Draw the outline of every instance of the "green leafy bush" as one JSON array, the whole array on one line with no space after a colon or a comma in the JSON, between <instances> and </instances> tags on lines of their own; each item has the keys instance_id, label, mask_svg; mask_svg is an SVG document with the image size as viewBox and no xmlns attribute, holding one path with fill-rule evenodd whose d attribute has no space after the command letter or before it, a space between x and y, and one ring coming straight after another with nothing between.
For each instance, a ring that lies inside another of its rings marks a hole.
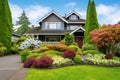
<instances>
[{"instance_id":1,"label":"green leafy bush","mask_svg":"<svg viewBox=\"0 0 120 80\"><path fill-rule=\"evenodd\" d=\"M20 52L21 58L21 62L22 62L26 61L27 57L30 53L30 51L28 50L24 50Z\"/></svg>"},{"instance_id":2,"label":"green leafy bush","mask_svg":"<svg viewBox=\"0 0 120 80\"><path fill-rule=\"evenodd\" d=\"M18 46L17 45L13 45L11 48L11 53L14 54L18 54L19 53Z\"/></svg>"},{"instance_id":3,"label":"green leafy bush","mask_svg":"<svg viewBox=\"0 0 120 80\"><path fill-rule=\"evenodd\" d=\"M78 46L74 45L70 45L69 48L77 52L78 50Z\"/></svg>"},{"instance_id":4,"label":"green leafy bush","mask_svg":"<svg viewBox=\"0 0 120 80\"><path fill-rule=\"evenodd\" d=\"M66 34L65 32L65 38L64 36L65 44L68 46L74 43L74 35L71 34L67 32Z\"/></svg>"},{"instance_id":5,"label":"green leafy bush","mask_svg":"<svg viewBox=\"0 0 120 80\"><path fill-rule=\"evenodd\" d=\"M98 54L102 53L97 50L86 50L81 53L83 54L93 54L91 55Z\"/></svg>"},{"instance_id":6,"label":"green leafy bush","mask_svg":"<svg viewBox=\"0 0 120 80\"><path fill-rule=\"evenodd\" d=\"M96 48L93 44L89 44L87 43L83 45L82 49L85 50L96 50Z\"/></svg>"},{"instance_id":7,"label":"green leafy bush","mask_svg":"<svg viewBox=\"0 0 120 80\"><path fill-rule=\"evenodd\" d=\"M83 53L82 52L80 48L78 46L74 45L70 45L69 47L70 49L75 51L79 54Z\"/></svg>"},{"instance_id":8,"label":"green leafy bush","mask_svg":"<svg viewBox=\"0 0 120 80\"><path fill-rule=\"evenodd\" d=\"M0 44L0 56L6 55L7 52L7 48L6 47L5 48L1 42Z\"/></svg>"},{"instance_id":9,"label":"green leafy bush","mask_svg":"<svg viewBox=\"0 0 120 80\"><path fill-rule=\"evenodd\" d=\"M47 51L41 54L46 55L47 55L51 57L55 55L61 55L62 53L62 52L50 50L51 51Z\"/></svg>"},{"instance_id":10,"label":"green leafy bush","mask_svg":"<svg viewBox=\"0 0 120 80\"><path fill-rule=\"evenodd\" d=\"M1 56L6 55L7 51L7 48L5 47L0 47L0 54Z\"/></svg>"},{"instance_id":11,"label":"green leafy bush","mask_svg":"<svg viewBox=\"0 0 120 80\"><path fill-rule=\"evenodd\" d=\"M24 41L28 38L24 36L21 37L13 42L15 43L14 44L18 45L22 44L20 43Z\"/></svg>"},{"instance_id":12,"label":"green leafy bush","mask_svg":"<svg viewBox=\"0 0 120 80\"><path fill-rule=\"evenodd\" d=\"M82 62L82 57L81 59L80 55L76 55L73 60L74 60L75 63L78 63Z\"/></svg>"},{"instance_id":13,"label":"green leafy bush","mask_svg":"<svg viewBox=\"0 0 120 80\"><path fill-rule=\"evenodd\" d=\"M38 53L31 53L25 58L27 59L31 57L37 58L39 55Z\"/></svg>"}]
</instances>

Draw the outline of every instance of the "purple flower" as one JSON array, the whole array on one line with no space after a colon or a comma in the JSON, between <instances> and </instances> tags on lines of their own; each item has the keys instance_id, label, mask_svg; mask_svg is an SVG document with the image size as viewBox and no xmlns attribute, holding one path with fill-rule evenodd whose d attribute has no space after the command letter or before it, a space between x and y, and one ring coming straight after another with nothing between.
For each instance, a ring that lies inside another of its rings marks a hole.
<instances>
[{"instance_id":1,"label":"purple flower","mask_svg":"<svg viewBox=\"0 0 120 80\"><path fill-rule=\"evenodd\" d=\"M86 60L87 56L85 55L81 55L81 58L84 60Z\"/></svg>"}]
</instances>

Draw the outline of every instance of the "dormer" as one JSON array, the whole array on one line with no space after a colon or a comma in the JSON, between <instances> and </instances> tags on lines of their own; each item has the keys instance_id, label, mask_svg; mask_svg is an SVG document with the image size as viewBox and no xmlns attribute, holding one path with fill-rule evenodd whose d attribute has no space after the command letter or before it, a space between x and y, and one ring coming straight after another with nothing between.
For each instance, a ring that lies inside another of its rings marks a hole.
<instances>
[{"instance_id":1,"label":"dormer","mask_svg":"<svg viewBox=\"0 0 120 80\"><path fill-rule=\"evenodd\" d=\"M79 20L81 17L81 15L75 11L73 9L73 11L64 17L68 20Z\"/></svg>"}]
</instances>

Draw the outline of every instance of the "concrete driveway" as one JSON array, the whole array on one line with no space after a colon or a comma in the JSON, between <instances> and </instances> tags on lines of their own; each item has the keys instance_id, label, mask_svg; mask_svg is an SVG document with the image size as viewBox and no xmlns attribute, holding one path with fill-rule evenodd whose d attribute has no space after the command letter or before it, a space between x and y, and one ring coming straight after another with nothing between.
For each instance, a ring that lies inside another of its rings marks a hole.
<instances>
[{"instance_id":1,"label":"concrete driveway","mask_svg":"<svg viewBox=\"0 0 120 80\"><path fill-rule=\"evenodd\" d=\"M24 78L26 75L27 69L26 69L22 67L23 65L20 61L20 56L18 55L9 55L11 56L0 57L0 80L24 80Z\"/></svg>"}]
</instances>

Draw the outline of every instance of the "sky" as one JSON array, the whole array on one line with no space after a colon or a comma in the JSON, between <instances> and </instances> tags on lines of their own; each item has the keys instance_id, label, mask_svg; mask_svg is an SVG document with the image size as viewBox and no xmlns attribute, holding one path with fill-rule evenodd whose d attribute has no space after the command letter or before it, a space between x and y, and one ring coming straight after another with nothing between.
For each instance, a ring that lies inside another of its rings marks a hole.
<instances>
[{"instance_id":1,"label":"sky","mask_svg":"<svg viewBox=\"0 0 120 80\"><path fill-rule=\"evenodd\" d=\"M18 17L22 15L21 14L23 11L24 10L31 23L31 25L39 26L37 25L39 25L37 21L48 13L52 10L54 10L59 14L62 16L64 16L64 15L69 13L74 10L78 12L79 12L79 14L83 17L81 18L86 19L86 12L87 8L88 0L8 0L12 14L13 24L16 24L16 21L18 21ZM97 15L99 23L99 24L103 25L101 24L116 24L120 19L120 0L94 0L96 5Z\"/></svg>"}]
</instances>

